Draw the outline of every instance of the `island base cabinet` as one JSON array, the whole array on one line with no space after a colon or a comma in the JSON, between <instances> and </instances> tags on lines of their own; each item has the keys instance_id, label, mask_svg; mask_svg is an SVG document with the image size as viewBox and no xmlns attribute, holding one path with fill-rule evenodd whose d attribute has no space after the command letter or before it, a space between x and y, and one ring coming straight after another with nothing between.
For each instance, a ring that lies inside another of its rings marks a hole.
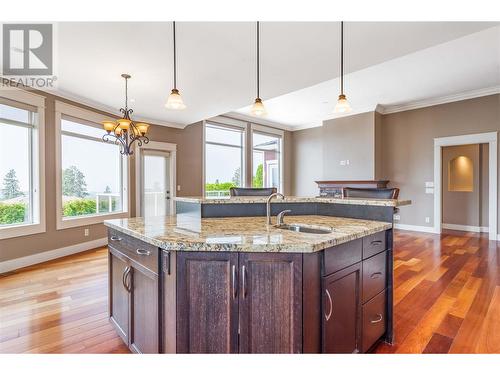
<instances>
[{"instance_id":1,"label":"island base cabinet","mask_svg":"<svg viewBox=\"0 0 500 375\"><path fill-rule=\"evenodd\" d=\"M359 320L361 311L360 308L361 262L323 278L323 310L322 339L323 353L355 353L359 352L359 339L360 333Z\"/></svg>"},{"instance_id":2,"label":"island base cabinet","mask_svg":"<svg viewBox=\"0 0 500 375\"><path fill-rule=\"evenodd\" d=\"M237 281L238 253L178 252L177 257L177 353L238 353L238 302L236 285Z\"/></svg>"},{"instance_id":3,"label":"island base cabinet","mask_svg":"<svg viewBox=\"0 0 500 375\"><path fill-rule=\"evenodd\" d=\"M249 253L239 255L239 267L241 283L239 301L239 318L240 332L239 353L300 353L302 349L302 254L269 254Z\"/></svg>"},{"instance_id":4,"label":"island base cabinet","mask_svg":"<svg viewBox=\"0 0 500 375\"><path fill-rule=\"evenodd\" d=\"M117 329L118 333L133 352L140 353L159 353L158 310L158 276L153 272L129 258L113 247L109 246L109 310L110 320Z\"/></svg>"}]
</instances>

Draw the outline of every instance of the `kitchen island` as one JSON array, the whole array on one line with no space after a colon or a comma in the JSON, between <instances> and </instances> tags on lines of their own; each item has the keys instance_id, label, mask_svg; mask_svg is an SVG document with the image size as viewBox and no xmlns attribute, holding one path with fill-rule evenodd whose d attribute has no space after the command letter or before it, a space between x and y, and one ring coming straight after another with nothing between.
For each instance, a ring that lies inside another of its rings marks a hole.
<instances>
[{"instance_id":1,"label":"kitchen island","mask_svg":"<svg viewBox=\"0 0 500 375\"><path fill-rule=\"evenodd\" d=\"M175 216L123 219L106 221L109 231L109 262L110 318L120 335L133 351L143 353L349 353L367 352L380 340L393 341L392 318L392 220L379 220L380 212L361 210L358 215L374 215L375 219L340 217L326 207L321 208L323 214L318 214L318 202L294 202L298 215L286 216L287 224L297 224L316 233L304 233L267 225L264 215L227 217L201 215L202 210L181 209ZM357 201L355 206L396 208L395 202L378 202L376 207ZM194 201L189 203L202 206L203 202ZM338 205L354 206L346 201Z\"/></svg>"}]
</instances>

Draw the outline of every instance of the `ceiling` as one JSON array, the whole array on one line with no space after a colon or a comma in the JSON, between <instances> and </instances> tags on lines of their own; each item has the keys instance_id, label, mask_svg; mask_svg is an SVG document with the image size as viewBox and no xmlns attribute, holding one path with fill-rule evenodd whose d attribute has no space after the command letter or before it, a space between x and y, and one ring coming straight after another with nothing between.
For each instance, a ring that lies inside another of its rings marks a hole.
<instances>
[{"instance_id":1,"label":"ceiling","mask_svg":"<svg viewBox=\"0 0 500 375\"><path fill-rule=\"evenodd\" d=\"M177 22L177 49L178 87L188 108L183 111L170 111L163 106L172 87L172 28L170 23L109 23L57 23L56 52L57 94L115 113L123 104L123 83L120 74L126 72L132 75L128 90L135 118L163 125L182 127L201 120L229 112L248 114L247 106L256 96L256 51L255 24L243 22ZM346 70L346 91L353 107L358 110L380 104L387 106L438 96L499 85L499 28L496 23L473 22L350 22L345 24ZM339 22L262 22L261 27L261 95L268 109L267 120L294 129L319 125L323 119L330 118L338 91L339 53Z\"/></svg>"}]
</instances>

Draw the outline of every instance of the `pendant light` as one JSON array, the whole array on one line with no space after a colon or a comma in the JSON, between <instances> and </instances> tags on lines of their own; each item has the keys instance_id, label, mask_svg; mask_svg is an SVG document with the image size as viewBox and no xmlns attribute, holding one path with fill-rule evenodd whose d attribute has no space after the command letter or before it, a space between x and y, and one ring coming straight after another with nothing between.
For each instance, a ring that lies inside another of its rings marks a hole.
<instances>
[{"instance_id":1,"label":"pendant light","mask_svg":"<svg viewBox=\"0 0 500 375\"><path fill-rule=\"evenodd\" d=\"M344 27L344 23L345 22L341 21L341 60L340 65L341 69L340 80L340 94L336 105L334 109L334 113L346 113L351 111L351 108L344 92L344 37L343 33Z\"/></svg>"},{"instance_id":2,"label":"pendant light","mask_svg":"<svg viewBox=\"0 0 500 375\"><path fill-rule=\"evenodd\" d=\"M186 106L183 102L182 98L177 87L176 81L177 77L176 64L176 28L175 21L173 21L173 74L174 86L169 96L165 105L167 109L178 110L182 110L186 108Z\"/></svg>"},{"instance_id":3,"label":"pendant light","mask_svg":"<svg viewBox=\"0 0 500 375\"><path fill-rule=\"evenodd\" d=\"M266 116L267 112L262 101L260 97L260 24L257 20L257 77L257 96L253 105L251 109L251 113L256 116Z\"/></svg>"},{"instance_id":4,"label":"pendant light","mask_svg":"<svg viewBox=\"0 0 500 375\"><path fill-rule=\"evenodd\" d=\"M122 155L133 155L133 148L132 146L136 141L139 147L149 142L147 135L149 124L142 122L136 122L132 120L130 115L133 113L133 109L128 108L128 80L132 77L128 74L125 73L120 76L125 79L125 106L119 110L122 113L123 117L117 120L108 120L102 122L106 134L103 135L102 139L106 142L113 142L120 145L120 151Z\"/></svg>"}]
</instances>

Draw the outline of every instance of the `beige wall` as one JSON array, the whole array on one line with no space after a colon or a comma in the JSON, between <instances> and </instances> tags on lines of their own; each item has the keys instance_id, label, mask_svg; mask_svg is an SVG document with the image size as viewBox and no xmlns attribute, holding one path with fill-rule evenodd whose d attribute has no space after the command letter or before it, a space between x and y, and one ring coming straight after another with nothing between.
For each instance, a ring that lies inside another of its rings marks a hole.
<instances>
[{"instance_id":1,"label":"beige wall","mask_svg":"<svg viewBox=\"0 0 500 375\"><path fill-rule=\"evenodd\" d=\"M324 121L323 126L294 132L292 136L293 157L292 188L292 194L300 196L314 196L320 194L314 180L357 180L374 179L379 173L379 167L375 165L380 163L382 154L380 142L376 142L376 133L380 133L381 123L375 112L368 112L360 114ZM349 160L349 165L340 165L341 160Z\"/></svg>"},{"instance_id":2,"label":"beige wall","mask_svg":"<svg viewBox=\"0 0 500 375\"><path fill-rule=\"evenodd\" d=\"M104 112L67 100L46 93L36 92L46 97L45 121L45 175L46 187L45 191L46 207L46 233L0 240L0 262L73 245L106 237L106 227L102 224L88 225L80 227L57 230L56 223L55 154L55 101L58 100L101 113ZM149 134L150 140L177 143L177 184L181 186L181 190L176 193L180 196L201 195L202 181L202 122L188 126L184 129L178 129L152 125ZM130 215L135 216L135 184L130 182ZM134 157L130 161L130 181L135 182ZM84 237L84 228L89 228L89 236Z\"/></svg>"},{"instance_id":3,"label":"beige wall","mask_svg":"<svg viewBox=\"0 0 500 375\"><path fill-rule=\"evenodd\" d=\"M392 185L401 188L401 198L407 198L413 201L411 206L400 208L401 224L424 226L433 226L433 194L425 194L425 181L433 181L433 156L434 138L478 133L500 131L500 95L488 96L396 113L383 116L382 133L383 150L382 155L383 162L382 169L382 175L391 181ZM430 223L425 223L425 217L430 217Z\"/></svg>"},{"instance_id":4,"label":"beige wall","mask_svg":"<svg viewBox=\"0 0 500 375\"><path fill-rule=\"evenodd\" d=\"M470 145L442 147L442 222L446 224L452 224L474 226L480 226L481 216L481 193L483 184L488 185L488 181L482 181L480 149L480 144L472 144ZM454 167L450 164L455 158L464 156L470 159L472 168L470 171L472 182L472 191L455 191L453 185L449 183L450 175L450 170Z\"/></svg>"}]
</instances>

